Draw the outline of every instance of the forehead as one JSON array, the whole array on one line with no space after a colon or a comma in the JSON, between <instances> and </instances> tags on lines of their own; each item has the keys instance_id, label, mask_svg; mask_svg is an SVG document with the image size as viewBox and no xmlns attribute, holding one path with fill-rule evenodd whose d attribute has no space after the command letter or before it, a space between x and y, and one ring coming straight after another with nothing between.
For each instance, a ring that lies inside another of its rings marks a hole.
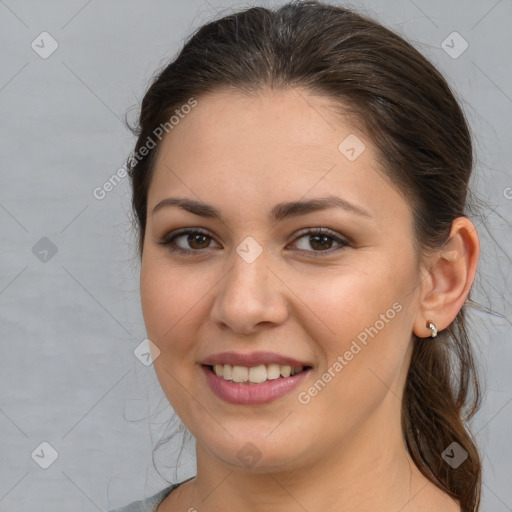
<instances>
[{"instance_id":1,"label":"forehead","mask_svg":"<svg viewBox=\"0 0 512 512\"><path fill-rule=\"evenodd\" d=\"M336 112L334 102L328 98L314 95L302 89L267 91L254 95L221 91L197 99L197 106L178 123L162 141L148 197L149 209L167 195L178 195L201 199L221 206L258 210L265 204L335 193L353 202L365 203L366 209L374 210L375 216L408 215L408 205L382 172L376 148L362 131Z\"/></svg>"},{"instance_id":2,"label":"forehead","mask_svg":"<svg viewBox=\"0 0 512 512\"><path fill-rule=\"evenodd\" d=\"M250 159L253 166L259 161L263 164L281 158L292 160L295 156L308 159L322 157L329 159L338 155L337 147L341 137L355 131L350 127L345 125L339 116L335 116L334 103L328 98L321 96L313 96L304 90L294 88L290 89L266 90L250 96L239 91L222 90L200 98L197 105L170 133L164 145L177 157L186 144L187 148L194 146L194 158L210 157L214 155L226 164L231 158L239 164L241 159ZM272 148L272 154L261 151ZM181 161L184 155L179 155Z\"/></svg>"}]
</instances>

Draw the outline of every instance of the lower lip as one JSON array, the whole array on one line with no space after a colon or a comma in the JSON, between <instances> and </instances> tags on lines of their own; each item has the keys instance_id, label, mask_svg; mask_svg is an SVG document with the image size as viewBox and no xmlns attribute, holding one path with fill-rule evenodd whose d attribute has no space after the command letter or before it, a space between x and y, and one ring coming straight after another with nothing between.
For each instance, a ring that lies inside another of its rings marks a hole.
<instances>
[{"instance_id":1,"label":"lower lip","mask_svg":"<svg viewBox=\"0 0 512 512\"><path fill-rule=\"evenodd\" d=\"M218 376L207 366L202 365L202 369L206 377L207 382L210 388L216 396L229 403L243 405L252 405L265 404L273 401L289 393L301 383L309 372L309 368L298 374L285 378L280 378L263 382L258 384L250 383L237 383L232 381L228 381Z\"/></svg>"}]
</instances>

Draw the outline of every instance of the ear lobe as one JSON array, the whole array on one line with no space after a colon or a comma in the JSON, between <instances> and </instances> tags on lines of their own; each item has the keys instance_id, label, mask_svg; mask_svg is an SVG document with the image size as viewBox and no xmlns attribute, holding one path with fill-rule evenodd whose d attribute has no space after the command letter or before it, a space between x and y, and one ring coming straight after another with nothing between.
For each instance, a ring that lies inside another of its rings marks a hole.
<instances>
[{"instance_id":1,"label":"ear lobe","mask_svg":"<svg viewBox=\"0 0 512 512\"><path fill-rule=\"evenodd\" d=\"M439 332L450 325L462 307L468 295L475 277L479 256L479 241L476 228L467 217L459 217L453 221L449 238L447 243L430 257L428 263L428 279L424 279L419 299L420 305L417 317L414 323L414 332L419 337L430 337L431 331L427 325L427 320L431 319Z\"/></svg>"}]
</instances>

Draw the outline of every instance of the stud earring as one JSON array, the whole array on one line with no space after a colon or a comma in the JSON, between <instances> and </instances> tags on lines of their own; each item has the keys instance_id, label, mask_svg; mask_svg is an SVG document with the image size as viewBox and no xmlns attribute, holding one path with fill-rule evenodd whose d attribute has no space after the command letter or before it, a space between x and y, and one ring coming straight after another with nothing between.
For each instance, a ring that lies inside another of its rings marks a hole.
<instances>
[{"instance_id":1,"label":"stud earring","mask_svg":"<svg viewBox=\"0 0 512 512\"><path fill-rule=\"evenodd\" d=\"M438 332L436 327L432 320L427 320L426 327L427 325L427 328L431 329L432 332L430 337L433 338L435 338L436 337Z\"/></svg>"}]
</instances>

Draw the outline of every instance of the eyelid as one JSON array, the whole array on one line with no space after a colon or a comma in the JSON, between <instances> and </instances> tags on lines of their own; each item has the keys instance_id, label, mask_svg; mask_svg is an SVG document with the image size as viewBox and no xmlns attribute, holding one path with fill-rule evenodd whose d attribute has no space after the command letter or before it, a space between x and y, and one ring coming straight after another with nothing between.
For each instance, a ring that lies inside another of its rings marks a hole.
<instances>
[{"instance_id":1,"label":"eyelid","mask_svg":"<svg viewBox=\"0 0 512 512\"><path fill-rule=\"evenodd\" d=\"M322 227L309 227L299 230L295 235L292 244L304 237L308 235L313 236L326 235L339 245L337 247L325 250L319 251L298 249L299 253L311 255L315 257L327 256L342 249L351 245L351 242L334 231L328 228ZM201 234L215 241L215 238L211 235L209 231L203 228L184 228L165 234L160 241L157 241L158 245L164 246L171 252L186 254L198 255L204 252L211 247L204 249L184 249L178 246L172 246L175 239L185 235L196 234Z\"/></svg>"},{"instance_id":2,"label":"eyelid","mask_svg":"<svg viewBox=\"0 0 512 512\"><path fill-rule=\"evenodd\" d=\"M204 250L192 249L184 249L180 247L171 247L175 239L186 235L195 234L199 234L204 235L212 240L216 240L209 232L209 231L202 228L183 228L175 231L172 231L164 235L160 241L157 241L158 244L167 248L172 252L179 252L189 254L198 254L205 251Z\"/></svg>"},{"instance_id":3,"label":"eyelid","mask_svg":"<svg viewBox=\"0 0 512 512\"><path fill-rule=\"evenodd\" d=\"M326 257L342 249L351 245L351 244L348 240L329 228L321 227L310 227L301 229L296 235L292 243L294 243L300 239L307 235L313 236L326 235L338 244L338 247L331 248L323 251L317 251L309 250L307 251L299 249L298 251L303 254L306 253L315 257L320 257L324 256Z\"/></svg>"},{"instance_id":4,"label":"eyelid","mask_svg":"<svg viewBox=\"0 0 512 512\"><path fill-rule=\"evenodd\" d=\"M300 230L295 234L295 240L305 235L309 234L313 235L318 234L324 234L329 236L338 241L342 242L349 243L348 239L345 238L336 232L329 228L323 227L308 227Z\"/></svg>"}]
</instances>

